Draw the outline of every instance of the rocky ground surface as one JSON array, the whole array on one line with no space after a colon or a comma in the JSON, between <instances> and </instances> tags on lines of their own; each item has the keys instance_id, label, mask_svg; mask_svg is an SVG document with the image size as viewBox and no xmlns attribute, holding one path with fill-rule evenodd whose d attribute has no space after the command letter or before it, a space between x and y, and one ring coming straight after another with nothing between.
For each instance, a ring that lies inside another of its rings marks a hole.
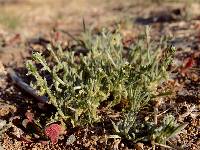
<instances>
[{"instance_id":1,"label":"rocky ground surface","mask_svg":"<svg viewBox=\"0 0 200 150\"><path fill-rule=\"evenodd\" d=\"M23 63L30 57L33 50L42 50L46 44L57 41L61 41L67 45L70 39L69 33L74 36L79 35L83 30L83 19L87 27L97 31L103 27L112 29L120 25L120 31L124 36L125 41L134 41L143 30L145 25L150 25L152 38L158 41L163 34L172 38L170 41L177 49L174 62L172 66L173 70L170 79L164 87L172 89L176 93L169 98L164 99L159 108L159 113L166 112L174 113L179 123L189 122L189 123L183 132L167 144L179 148L191 150L192 149L196 150L200 148L199 134L200 128L200 118L199 114L200 106L200 10L200 2L196 1L192 2L183 1L179 2L146 1L118 0L117 2L114 0L76 0L72 1L62 0L0 0L0 127L3 132L5 126L12 126L12 128L6 128L6 132L2 136L2 140L1 145L6 149L14 150L27 149L42 149L46 150L51 149L126 149L130 148L139 150L143 148L148 149L140 143L131 145L118 139L112 141L106 137L108 133L103 126L99 125L85 129L79 128L69 132L55 145L45 141L27 140L27 133L22 124L27 110L36 111L39 115L38 103L28 94L15 85L11 80L7 72L11 68L18 72L23 79L27 82L26 71ZM76 140L73 144L66 144L70 136L75 134ZM14 121L14 125L8 123Z\"/></svg>"}]
</instances>

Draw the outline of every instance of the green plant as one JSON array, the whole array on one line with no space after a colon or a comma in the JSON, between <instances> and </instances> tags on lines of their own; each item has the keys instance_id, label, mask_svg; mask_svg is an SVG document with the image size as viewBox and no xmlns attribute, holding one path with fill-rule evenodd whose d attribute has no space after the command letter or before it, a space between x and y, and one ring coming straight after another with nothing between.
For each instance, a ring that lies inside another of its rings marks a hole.
<instances>
[{"instance_id":1,"label":"green plant","mask_svg":"<svg viewBox=\"0 0 200 150\"><path fill-rule=\"evenodd\" d=\"M123 119L116 123L112 122L116 133L117 133L118 137L114 134L113 137L118 138L125 138L125 139L133 141L135 143L139 141L148 142L150 141L153 146L155 145L159 145L167 147L166 144L169 139L174 137L182 131L188 124L189 123L180 124L180 125L176 122L175 118L171 115L165 115L163 119L159 125L154 123L155 122L144 121L142 122L136 118L140 115L134 113L130 111L124 115Z\"/></svg>"},{"instance_id":2,"label":"green plant","mask_svg":"<svg viewBox=\"0 0 200 150\"><path fill-rule=\"evenodd\" d=\"M117 123L113 123L116 133L120 136L134 141L135 140L145 139L149 140L152 135L149 135L148 138L139 136L144 130L143 126L139 127L138 118L141 109L156 97L163 94L157 92L157 87L167 78L168 74L167 69L172 60L173 53L175 52L175 48L171 46L168 46L166 38L162 38L160 43L151 41L149 33L149 28L147 28L145 34L140 36L138 41L134 43L129 47L125 48L122 42L122 36L117 30L114 32L110 32L105 29L99 34L92 34L90 30L83 33L81 39L76 41L79 46L71 47L64 51L60 46L53 46L49 45L47 49L49 53L49 57L44 57L42 54L37 52L33 53L33 61L29 60L26 65L28 70L28 74L34 76L35 80L32 81L31 85L37 90L40 95L46 95L48 98L50 103L56 107L57 111L49 120L50 122L63 121L70 121L74 126L87 124L91 124L100 120L100 111L102 107L106 107L109 109L116 109L115 106L122 105L122 109L116 110L123 113L122 119ZM157 140L159 136L155 135ZM121 104L125 102L125 106Z\"/></svg>"},{"instance_id":3,"label":"green plant","mask_svg":"<svg viewBox=\"0 0 200 150\"><path fill-rule=\"evenodd\" d=\"M182 129L184 129L187 125L189 123L181 124L183 125L178 125L175 119L172 115L169 115L165 116L160 127L156 128L154 131L154 133L152 133L152 137L153 141L158 142L156 143L166 144L166 141L171 138L180 133Z\"/></svg>"}]
</instances>

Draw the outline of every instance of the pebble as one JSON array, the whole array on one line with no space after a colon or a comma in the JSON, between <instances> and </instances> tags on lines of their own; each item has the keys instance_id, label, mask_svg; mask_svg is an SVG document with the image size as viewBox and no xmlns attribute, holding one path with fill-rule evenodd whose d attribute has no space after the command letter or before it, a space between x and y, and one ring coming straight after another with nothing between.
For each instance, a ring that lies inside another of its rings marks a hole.
<instances>
[{"instance_id":1,"label":"pebble","mask_svg":"<svg viewBox=\"0 0 200 150\"><path fill-rule=\"evenodd\" d=\"M200 94L199 92L198 97L200 100Z\"/></svg>"},{"instance_id":2,"label":"pebble","mask_svg":"<svg viewBox=\"0 0 200 150\"><path fill-rule=\"evenodd\" d=\"M191 82L191 81L187 79L185 82L186 84L190 84Z\"/></svg>"},{"instance_id":3,"label":"pebble","mask_svg":"<svg viewBox=\"0 0 200 150\"><path fill-rule=\"evenodd\" d=\"M1 61L0 62L0 77L4 77L6 75L6 71Z\"/></svg>"},{"instance_id":4,"label":"pebble","mask_svg":"<svg viewBox=\"0 0 200 150\"><path fill-rule=\"evenodd\" d=\"M135 149L138 150L144 150L144 144L142 143L136 143L135 145Z\"/></svg>"},{"instance_id":5,"label":"pebble","mask_svg":"<svg viewBox=\"0 0 200 150\"><path fill-rule=\"evenodd\" d=\"M121 145L122 149L124 146L124 144L122 142Z\"/></svg>"}]
</instances>

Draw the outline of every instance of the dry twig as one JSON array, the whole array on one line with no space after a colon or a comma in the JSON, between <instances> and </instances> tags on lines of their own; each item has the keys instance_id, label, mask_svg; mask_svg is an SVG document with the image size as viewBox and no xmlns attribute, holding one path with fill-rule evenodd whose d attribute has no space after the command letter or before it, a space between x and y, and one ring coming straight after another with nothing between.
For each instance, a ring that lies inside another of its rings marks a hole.
<instances>
[{"instance_id":1,"label":"dry twig","mask_svg":"<svg viewBox=\"0 0 200 150\"><path fill-rule=\"evenodd\" d=\"M35 90L27 84L19 77L17 75L14 70L10 69L8 71L9 76L11 77L12 81L22 89L31 95L35 98L40 102L42 103L46 103L48 101L47 97L43 96L38 96L37 92L35 91L37 90Z\"/></svg>"}]
</instances>

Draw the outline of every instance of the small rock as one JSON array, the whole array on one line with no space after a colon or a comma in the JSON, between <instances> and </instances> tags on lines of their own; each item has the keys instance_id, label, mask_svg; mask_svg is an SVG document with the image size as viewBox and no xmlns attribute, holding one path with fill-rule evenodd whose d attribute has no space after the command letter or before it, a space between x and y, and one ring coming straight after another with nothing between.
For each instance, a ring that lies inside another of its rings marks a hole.
<instances>
[{"instance_id":1,"label":"small rock","mask_svg":"<svg viewBox=\"0 0 200 150\"><path fill-rule=\"evenodd\" d=\"M138 150L144 150L144 144L142 143L136 143L135 145L135 149Z\"/></svg>"},{"instance_id":2,"label":"small rock","mask_svg":"<svg viewBox=\"0 0 200 150\"><path fill-rule=\"evenodd\" d=\"M198 97L200 100L200 94L199 92Z\"/></svg>"},{"instance_id":3,"label":"small rock","mask_svg":"<svg viewBox=\"0 0 200 150\"><path fill-rule=\"evenodd\" d=\"M185 82L186 84L190 84L192 82L190 80L186 80Z\"/></svg>"},{"instance_id":4,"label":"small rock","mask_svg":"<svg viewBox=\"0 0 200 150\"><path fill-rule=\"evenodd\" d=\"M1 61L0 62L0 78L5 76L6 75L6 71Z\"/></svg>"},{"instance_id":5,"label":"small rock","mask_svg":"<svg viewBox=\"0 0 200 150\"><path fill-rule=\"evenodd\" d=\"M2 129L6 124L6 120L4 120L0 119L0 129Z\"/></svg>"},{"instance_id":6,"label":"small rock","mask_svg":"<svg viewBox=\"0 0 200 150\"><path fill-rule=\"evenodd\" d=\"M124 143L121 143L121 147L123 148L125 146Z\"/></svg>"},{"instance_id":7,"label":"small rock","mask_svg":"<svg viewBox=\"0 0 200 150\"><path fill-rule=\"evenodd\" d=\"M199 77L197 74L193 73L191 75L191 79L194 81L198 81Z\"/></svg>"}]
</instances>

